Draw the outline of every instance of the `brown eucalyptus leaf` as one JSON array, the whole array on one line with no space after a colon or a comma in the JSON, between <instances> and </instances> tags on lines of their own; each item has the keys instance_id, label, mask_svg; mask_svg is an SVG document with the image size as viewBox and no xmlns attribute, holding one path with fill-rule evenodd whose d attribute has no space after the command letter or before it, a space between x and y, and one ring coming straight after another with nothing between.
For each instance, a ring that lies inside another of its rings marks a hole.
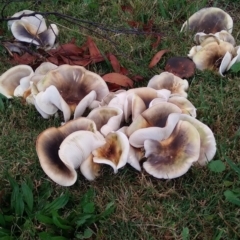
<instances>
[{"instance_id":1,"label":"brown eucalyptus leaf","mask_svg":"<svg viewBox=\"0 0 240 240\"><path fill-rule=\"evenodd\" d=\"M112 83L114 83L124 87L133 87L133 81L129 78L126 76L119 73L108 73L101 77L107 82Z\"/></svg>"},{"instance_id":2,"label":"brown eucalyptus leaf","mask_svg":"<svg viewBox=\"0 0 240 240\"><path fill-rule=\"evenodd\" d=\"M153 68L161 59L164 54L170 50L165 50L167 49L163 50L162 50L156 53L152 59L149 65L149 68Z\"/></svg>"}]
</instances>

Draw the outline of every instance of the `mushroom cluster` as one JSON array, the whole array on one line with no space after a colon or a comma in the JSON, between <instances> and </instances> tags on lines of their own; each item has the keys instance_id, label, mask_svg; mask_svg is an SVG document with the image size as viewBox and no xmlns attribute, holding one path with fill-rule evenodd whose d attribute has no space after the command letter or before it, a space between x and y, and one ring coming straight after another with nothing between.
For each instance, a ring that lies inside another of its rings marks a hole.
<instances>
[{"instance_id":1,"label":"mushroom cluster","mask_svg":"<svg viewBox=\"0 0 240 240\"><path fill-rule=\"evenodd\" d=\"M140 172L142 165L146 172L159 179L171 179L179 177L186 173L192 165L199 165L203 166L213 159L216 151L216 144L214 136L209 127L196 119L196 109L187 97L188 82L168 72L163 72L149 80L147 87L134 88L129 90L99 94L98 90L91 90L102 98L93 98L89 101L84 101L84 106L92 109L86 116L82 110L80 114L74 114L73 120L67 122L59 128L48 128L37 137L36 148L40 163L44 171L52 180L61 185L68 186L74 184L77 178L76 169L80 168L81 173L89 180L93 180L98 176L102 164L109 164L115 173L127 163ZM59 67L46 74L43 81L37 87L44 86L41 96L47 92L49 88L59 89L58 86L52 84L59 81ZM74 91L72 87L65 85L59 93L63 97L65 91ZM75 84L74 81L70 82L64 78L67 85ZM52 91L46 99L50 99L53 94ZM49 101L55 107L54 101ZM73 75L78 80L74 71ZM84 91L80 87L79 92ZM90 77L87 82L91 82ZM95 99L94 104L91 100ZM146 162L141 164L142 160Z\"/></svg>"},{"instance_id":2,"label":"mushroom cluster","mask_svg":"<svg viewBox=\"0 0 240 240\"><path fill-rule=\"evenodd\" d=\"M54 47L55 41L59 31L56 25L54 24L50 24L48 28L47 27L46 22L42 15L38 14L34 14L34 11L28 10L25 10L18 12L13 15L12 18L20 18L16 20L12 20L8 21L8 27L11 31L16 40L21 42L30 43L35 45L46 49L50 49ZM29 15L30 16L25 16L25 15Z\"/></svg>"},{"instance_id":3,"label":"mushroom cluster","mask_svg":"<svg viewBox=\"0 0 240 240\"><path fill-rule=\"evenodd\" d=\"M240 57L239 46L236 47L236 43L234 37L231 35L233 27L233 21L230 15L221 9L213 7L205 8L200 10L191 16L183 25L181 31L188 30L195 32L194 40L196 44L189 52L188 57L192 59L196 66L199 70L203 70L207 69L212 70L217 70L223 77L223 73L231 68L233 64L240 61Z\"/></svg>"}]
</instances>

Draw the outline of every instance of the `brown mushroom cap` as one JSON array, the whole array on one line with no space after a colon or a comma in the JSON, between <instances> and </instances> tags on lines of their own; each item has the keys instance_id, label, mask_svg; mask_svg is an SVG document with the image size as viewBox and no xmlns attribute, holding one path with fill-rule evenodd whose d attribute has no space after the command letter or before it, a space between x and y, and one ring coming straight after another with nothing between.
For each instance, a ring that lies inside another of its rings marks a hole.
<instances>
[{"instance_id":1,"label":"brown mushroom cap","mask_svg":"<svg viewBox=\"0 0 240 240\"><path fill-rule=\"evenodd\" d=\"M147 157L147 161L143 163L143 168L151 175L157 178L170 179L179 177L186 173L192 165L192 164L198 160L200 151L200 137L198 132L194 126L187 122L183 121L179 121L179 122L169 138L160 142L153 140L146 140L144 143L144 147L146 152L144 157Z\"/></svg>"},{"instance_id":2,"label":"brown mushroom cap","mask_svg":"<svg viewBox=\"0 0 240 240\"><path fill-rule=\"evenodd\" d=\"M39 135L36 142L36 149L40 164L45 173L54 181L59 184L63 186L69 186L75 183L77 176L76 171L72 167L65 165L59 157L58 152L60 146L63 141L67 136L76 131L81 130L86 130L94 132L96 131L96 127L94 122L92 120L84 118L78 118L80 119L73 120L58 128L53 127L47 129L40 134Z\"/></svg>"},{"instance_id":3,"label":"brown mushroom cap","mask_svg":"<svg viewBox=\"0 0 240 240\"><path fill-rule=\"evenodd\" d=\"M168 60L166 64L165 69L165 70L181 78L187 78L192 77L195 73L195 66L194 62L190 59L186 57L173 57L169 59Z\"/></svg>"},{"instance_id":4,"label":"brown mushroom cap","mask_svg":"<svg viewBox=\"0 0 240 240\"><path fill-rule=\"evenodd\" d=\"M194 32L214 33L219 32L222 30L225 30L231 33L233 28L233 21L229 14L226 13L226 12L219 8L214 7L210 7L208 8L204 8L193 14L183 25L181 31L186 30L190 30Z\"/></svg>"}]
</instances>

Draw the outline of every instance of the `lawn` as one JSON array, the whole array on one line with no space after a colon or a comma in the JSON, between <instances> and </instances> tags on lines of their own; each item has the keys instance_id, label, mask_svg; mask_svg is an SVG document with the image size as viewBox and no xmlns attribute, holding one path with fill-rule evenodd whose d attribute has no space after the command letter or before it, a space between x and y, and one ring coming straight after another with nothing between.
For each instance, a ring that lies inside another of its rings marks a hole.
<instances>
[{"instance_id":1,"label":"lawn","mask_svg":"<svg viewBox=\"0 0 240 240\"><path fill-rule=\"evenodd\" d=\"M45 121L33 107L26 105L19 97L4 102L4 107L0 114L0 240L15 239L108 239L117 240L148 239L217 240L224 239L229 240L240 239L240 202L239 198L240 192L240 99L239 95L240 85L240 74L229 71L224 78L211 71L197 71L194 76L188 79L189 83L188 98L197 109L197 118L210 127L215 136L217 144L217 152L213 160L224 164L222 169L213 169L208 166L202 167L193 167L182 177L170 180L162 180L152 177L144 171L138 172L128 165L115 175L110 167L104 166L99 178L91 182L86 180L80 173L77 181L72 187L62 187L51 181L41 169L35 148L36 137L44 130L52 126L59 127L62 120L53 117ZM60 44L69 42L72 38L76 38L76 44L82 45L90 35L103 54L113 53L132 76L139 75L144 77L144 82L136 83L134 87L145 86L151 77L164 71L167 59L174 56L186 56L193 45L193 33L179 33L183 22L196 11L207 6L216 6L228 12L234 20L233 36L239 46L240 20L240 4L237 0L233 1L191 1L187 0L149 1L139 0L133 1L81 0L44 0L40 1L1 1L2 17L12 16L16 12L27 9L43 12L57 12L104 26L113 31L109 31L78 21L71 23L53 14L47 16L48 22L57 24L60 30L59 39ZM153 30L162 35L160 44L155 49L150 46L156 40L145 34L130 34L125 30L130 29L127 20L145 23L152 19L154 24ZM0 74L13 65L9 62L10 57L6 50L0 45ZM92 64L88 69L101 75L111 72L112 68L108 62ZM11 33L7 29L7 21L0 21L0 41L12 39ZM155 53L163 49L169 50L155 67L149 69L148 66ZM122 6L129 6L131 11L123 10Z\"/></svg>"}]
</instances>

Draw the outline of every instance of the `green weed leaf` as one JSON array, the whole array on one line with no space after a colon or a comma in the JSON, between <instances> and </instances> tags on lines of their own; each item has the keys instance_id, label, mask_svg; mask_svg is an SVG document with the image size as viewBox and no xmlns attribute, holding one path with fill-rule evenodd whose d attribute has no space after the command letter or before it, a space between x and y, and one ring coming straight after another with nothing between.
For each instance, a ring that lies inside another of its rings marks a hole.
<instances>
[{"instance_id":1,"label":"green weed leaf","mask_svg":"<svg viewBox=\"0 0 240 240\"><path fill-rule=\"evenodd\" d=\"M67 193L63 195L56 199L52 202L48 204L47 203L43 210L43 211L47 213L50 213L64 207L67 203L69 200L69 194Z\"/></svg>"},{"instance_id":2,"label":"green weed leaf","mask_svg":"<svg viewBox=\"0 0 240 240\"><path fill-rule=\"evenodd\" d=\"M49 217L41 214L37 214L36 217L36 218L40 223L47 224L53 224L53 222L52 218Z\"/></svg>"},{"instance_id":3,"label":"green weed leaf","mask_svg":"<svg viewBox=\"0 0 240 240\"><path fill-rule=\"evenodd\" d=\"M231 159L225 156L225 159L231 168L238 174L238 175L240 179L240 168L238 167L237 166Z\"/></svg>"},{"instance_id":4,"label":"green weed leaf","mask_svg":"<svg viewBox=\"0 0 240 240\"><path fill-rule=\"evenodd\" d=\"M65 224L63 218L62 220L56 211L55 210L52 214L53 223L58 227L62 229L68 230L73 228L72 227Z\"/></svg>"},{"instance_id":5,"label":"green weed leaf","mask_svg":"<svg viewBox=\"0 0 240 240\"><path fill-rule=\"evenodd\" d=\"M236 62L238 63L234 63L230 69L232 72L237 73L240 71L240 62Z\"/></svg>"},{"instance_id":6,"label":"green weed leaf","mask_svg":"<svg viewBox=\"0 0 240 240\"><path fill-rule=\"evenodd\" d=\"M212 172L219 173L223 172L225 169L226 168L224 163L220 160L214 160L216 161L211 161L208 165L209 168Z\"/></svg>"},{"instance_id":7,"label":"green weed leaf","mask_svg":"<svg viewBox=\"0 0 240 240\"><path fill-rule=\"evenodd\" d=\"M28 207L31 212L33 208L33 195L32 191L26 183L22 183L21 187L23 195L23 198Z\"/></svg>"},{"instance_id":8,"label":"green weed leaf","mask_svg":"<svg viewBox=\"0 0 240 240\"><path fill-rule=\"evenodd\" d=\"M238 194L237 194L230 190L226 190L224 193L224 195L226 198L226 200L238 206L240 206L240 197L239 199L240 195L240 190Z\"/></svg>"},{"instance_id":9,"label":"green weed leaf","mask_svg":"<svg viewBox=\"0 0 240 240\"><path fill-rule=\"evenodd\" d=\"M83 212L86 213L93 213L95 211L95 207L93 202L91 202L87 203L87 204L83 206Z\"/></svg>"},{"instance_id":10,"label":"green weed leaf","mask_svg":"<svg viewBox=\"0 0 240 240\"><path fill-rule=\"evenodd\" d=\"M115 209L114 202L109 202L111 203L108 203L104 211L104 213L103 211L100 215L100 218L106 218L107 217L114 212Z\"/></svg>"},{"instance_id":11,"label":"green weed leaf","mask_svg":"<svg viewBox=\"0 0 240 240\"><path fill-rule=\"evenodd\" d=\"M80 219L76 221L77 228L78 227L79 227L83 225L87 222L87 220L92 218L94 216L91 214L84 214L79 218Z\"/></svg>"},{"instance_id":12,"label":"green weed leaf","mask_svg":"<svg viewBox=\"0 0 240 240\"><path fill-rule=\"evenodd\" d=\"M182 235L182 239L184 240L188 240L189 238L189 229L186 227L184 227L181 234Z\"/></svg>"}]
</instances>

